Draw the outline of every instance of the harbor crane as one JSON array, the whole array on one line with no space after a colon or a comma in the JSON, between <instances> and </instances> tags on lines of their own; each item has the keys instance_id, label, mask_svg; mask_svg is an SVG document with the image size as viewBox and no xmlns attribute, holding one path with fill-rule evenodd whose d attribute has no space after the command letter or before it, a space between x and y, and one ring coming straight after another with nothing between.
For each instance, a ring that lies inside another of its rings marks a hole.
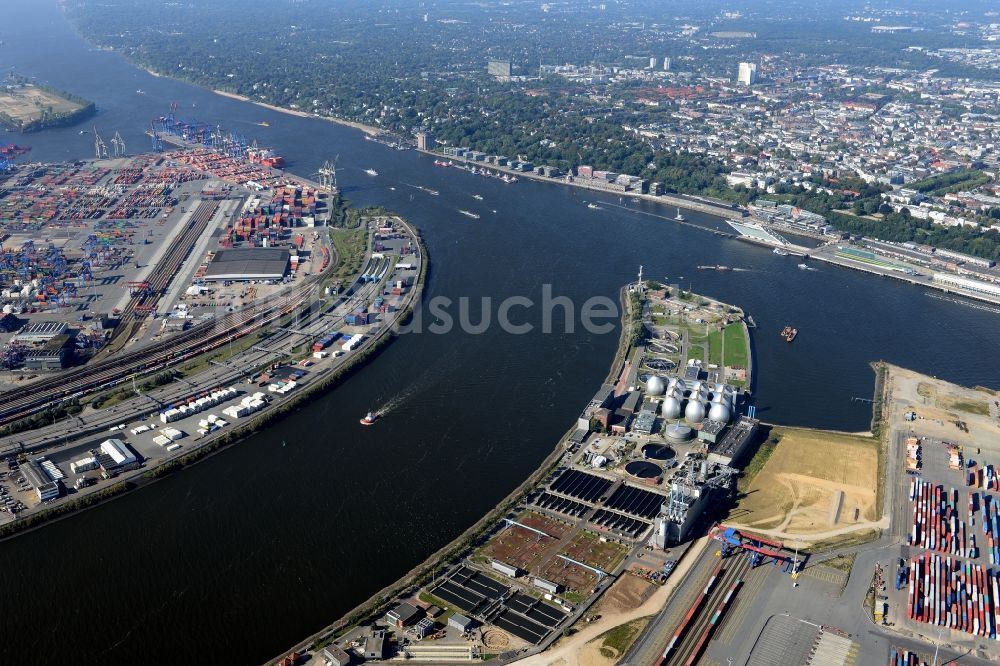
<instances>
[{"instance_id":1,"label":"harbor crane","mask_svg":"<svg viewBox=\"0 0 1000 666\"><path fill-rule=\"evenodd\" d=\"M99 134L95 125L93 129L95 138L95 157L98 159L106 159L109 157L107 146Z\"/></svg>"},{"instance_id":2,"label":"harbor crane","mask_svg":"<svg viewBox=\"0 0 1000 666\"><path fill-rule=\"evenodd\" d=\"M339 158L338 154L332 163L328 159L323 165L318 172L320 179L320 184L322 188L327 190L331 195L337 192L336 167Z\"/></svg>"},{"instance_id":3,"label":"harbor crane","mask_svg":"<svg viewBox=\"0 0 1000 666\"><path fill-rule=\"evenodd\" d=\"M111 141L113 148L113 154L115 158L126 157L126 151L125 142L120 133L116 131L114 136Z\"/></svg>"}]
</instances>

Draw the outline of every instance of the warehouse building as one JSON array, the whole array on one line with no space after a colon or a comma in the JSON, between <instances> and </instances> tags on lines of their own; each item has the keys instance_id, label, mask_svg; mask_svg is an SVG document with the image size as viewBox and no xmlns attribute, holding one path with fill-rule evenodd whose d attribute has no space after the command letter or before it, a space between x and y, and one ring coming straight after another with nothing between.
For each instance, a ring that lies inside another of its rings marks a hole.
<instances>
[{"instance_id":1,"label":"warehouse building","mask_svg":"<svg viewBox=\"0 0 1000 666\"><path fill-rule=\"evenodd\" d=\"M101 443L97 456L104 478L110 478L122 472L138 468L140 463L137 457L121 439L112 438Z\"/></svg>"},{"instance_id":2,"label":"warehouse building","mask_svg":"<svg viewBox=\"0 0 1000 666\"><path fill-rule=\"evenodd\" d=\"M49 474L44 471L40 464L35 461L29 461L28 463L21 466L25 479L35 490L39 501L43 502L60 497L61 492L61 483L52 479Z\"/></svg>"},{"instance_id":3,"label":"warehouse building","mask_svg":"<svg viewBox=\"0 0 1000 666\"><path fill-rule=\"evenodd\" d=\"M37 322L35 323L29 323L19 330L12 340L12 342L17 342L26 344L39 346L47 343L58 336L66 335L69 326L64 322Z\"/></svg>"},{"instance_id":4,"label":"warehouse building","mask_svg":"<svg viewBox=\"0 0 1000 666\"><path fill-rule=\"evenodd\" d=\"M27 350L24 355L24 369L31 371L50 371L63 369L67 365L68 350L65 344L68 336L61 336L50 341L58 344L47 344L41 348Z\"/></svg>"},{"instance_id":5,"label":"warehouse building","mask_svg":"<svg viewBox=\"0 0 1000 666\"><path fill-rule=\"evenodd\" d=\"M208 281L217 281L280 280L289 273L290 250L279 248L236 248L217 251L205 272L204 279Z\"/></svg>"}]
</instances>

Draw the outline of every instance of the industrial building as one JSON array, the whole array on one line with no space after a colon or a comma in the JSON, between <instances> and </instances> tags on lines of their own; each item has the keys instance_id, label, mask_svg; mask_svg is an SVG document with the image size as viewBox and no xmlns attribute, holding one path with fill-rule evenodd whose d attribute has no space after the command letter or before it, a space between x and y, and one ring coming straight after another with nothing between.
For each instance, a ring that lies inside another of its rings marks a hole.
<instances>
[{"instance_id":1,"label":"industrial building","mask_svg":"<svg viewBox=\"0 0 1000 666\"><path fill-rule=\"evenodd\" d=\"M404 628L414 623L419 613L418 609L408 603L401 603L386 614L385 618L388 623L398 628Z\"/></svg>"},{"instance_id":2,"label":"industrial building","mask_svg":"<svg viewBox=\"0 0 1000 666\"><path fill-rule=\"evenodd\" d=\"M60 478L54 479L52 473L45 469L41 461L47 462L43 457L20 466L26 481L35 489L38 500L42 502L58 498L62 489L61 483L62 473L55 474ZM56 467L50 463L51 468Z\"/></svg>"},{"instance_id":3,"label":"industrial building","mask_svg":"<svg viewBox=\"0 0 1000 666\"><path fill-rule=\"evenodd\" d=\"M364 642L364 658L370 660L381 660L385 658L386 651L385 646L386 639L384 630L373 630L372 635L366 638Z\"/></svg>"},{"instance_id":4,"label":"industrial building","mask_svg":"<svg viewBox=\"0 0 1000 666\"><path fill-rule=\"evenodd\" d=\"M473 625L473 620L459 613L454 613L448 620L448 626L462 631L463 633L469 630Z\"/></svg>"},{"instance_id":5,"label":"industrial building","mask_svg":"<svg viewBox=\"0 0 1000 666\"><path fill-rule=\"evenodd\" d=\"M38 346L43 345L58 336L66 335L68 328L68 324L64 322L37 322L27 324L17 332L11 342L15 342Z\"/></svg>"},{"instance_id":6,"label":"industrial building","mask_svg":"<svg viewBox=\"0 0 1000 666\"><path fill-rule=\"evenodd\" d=\"M759 426L759 421L740 414L721 438L713 441L708 448L707 458L710 463L729 466L736 466L741 464L751 444L755 439Z\"/></svg>"},{"instance_id":7,"label":"industrial building","mask_svg":"<svg viewBox=\"0 0 1000 666\"><path fill-rule=\"evenodd\" d=\"M491 560L490 564L492 569L512 578L518 578L521 574L521 570L514 566L512 566L497 560Z\"/></svg>"},{"instance_id":8,"label":"industrial building","mask_svg":"<svg viewBox=\"0 0 1000 666\"><path fill-rule=\"evenodd\" d=\"M706 460L694 458L687 460L671 481L670 493L661 508L660 514L656 519L656 528L653 534L654 545L659 548L681 543L685 540L711 501L729 492L736 470L727 466L710 463Z\"/></svg>"},{"instance_id":9,"label":"industrial building","mask_svg":"<svg viewBox=\"0 0 1000 666\"><path fill-rule=\"evenodd\" d=\"M46 371L59 370L66 367L69 356L69 351L66 345L69 336L58 336L40 348L25 350L23 359L24 369L31 371Z\"/></svg>"},{"instance_id":10,"label":"industrial building","mask_svg":"<svg viewBox=\"0 0 1000 666\"><path fill-rule=\"evenodd\" d=\"M207 281L215 281L280 280L288 274L291 254L289 250L281 248L233 248L216 251L202 278Z\"/></svg>"},{"instance_id":11,"label":"industrial building","mask_svg":"<svg viewBox=\"0 0 1000 666\"><path fill-rule=\"evenodd\" d=\"M98 462L106 479L112 477L119 473L137 468L140 464L137 457L121 439L112 438L101 443L97 456Z\"/></svg>"},{"instance_id":12,"label":"industrial building","mask_svg":"<svg viewBox=\"0 0 1000 666\"><path fill-rule=\"evenodd\" d=\"M434 621L429 618L425 617L419 620L413 625L412 630L417 637L421 639L424 638L433 632Z\"/></svg>"},{"instance_id":13,"label":"industrial building","mask_svg":"<svg viewBox=\"0 0 1000 666\"><path fill-rule=\"evenodd\" d=\"M322 653L323 658L327 666L347 666L351 661L351 657L342 649L335 645L330 645L323 648Z\"/></svg>"}]
</instances>

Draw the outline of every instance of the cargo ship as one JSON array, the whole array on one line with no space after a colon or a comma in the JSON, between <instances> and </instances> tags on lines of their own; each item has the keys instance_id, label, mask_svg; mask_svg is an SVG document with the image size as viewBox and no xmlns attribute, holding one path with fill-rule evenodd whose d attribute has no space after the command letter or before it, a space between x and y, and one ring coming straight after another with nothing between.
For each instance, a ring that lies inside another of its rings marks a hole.
<instances>
[{"instance_id":1,"label":"cargo ship","mask_svg":"<svg viewBox=\"0 0 1000 666\"><path fill-rule=\"evenodd\" d=\"M281 168L285 165L285 161L283 157L274 153L271 149L265 148L249 147L246 152L247 160L254 163L271 168Z\"/></svg>"},{"instance_id":2,"label":"cargo ship","mask_svg":"<svg viewBox=\"0 0 1000 666\"><path fill-rule=\"evenodd\" d=\"M370 411L359 421L361 425L368 426L374 425L380 417L382 415L378 412L374 412Z\"/></svg>"},{"instance_id":3,"label":"cargo ship","mask_svg":"<svg viewBox=\"0 0 1000 666\"><path fill-rule=\"evenodd\" d=\"M480 219L480 215L477 214L470 211L464 210L459 210L460 213L468 217L475 219Z\"/></svg>"},{"instance_id":4,"label":"cargo ship","mask_svg":"<svg viewBox=\"0 0 1000 666\"><path fill-rule=\"evenodd\" d=\"M10 144L6 146L0 146L0 159L9 159L20 156L28 152L31 148L19 146L15 144Z\"/></svg>"},{"instance_id":5,"label":"cargo ship","mask_svg":"<svg viewBox=\"0 0 1000 666\"><path fill-rule=\"evenodd\" d=\"M779 335L784 338L786 342L790 343L794 340L798 333L797 329L790 326L785 326Z\"/></svg>"}]
</instances>

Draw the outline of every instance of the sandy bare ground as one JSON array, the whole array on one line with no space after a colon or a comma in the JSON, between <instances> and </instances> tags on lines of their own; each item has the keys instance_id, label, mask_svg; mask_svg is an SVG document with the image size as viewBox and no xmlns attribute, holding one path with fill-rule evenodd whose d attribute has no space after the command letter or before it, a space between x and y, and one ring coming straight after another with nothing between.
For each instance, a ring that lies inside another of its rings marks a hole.
<instances>
[{"instance_id":1,"label":"sandy bare ground","mask_svg":"<svg viewBox=\"0 0 1000 666\"><path fill-rule=\"evenodd\" d=\"M871 438L801 429L782 428L778 430L782 439L765 466L754 479L746 495L727 521L728 525L802 544L881 526L875 506L879 448L878 442Z\"/></svg>"},{"instance_id":2,"label":"sandy bare ground","mask_svg":"<svg viewBox=\"0 0 1000 666\"><path fill-rule=\"evenodd\" d=\"M599 620L588 625L581 625L580 631L566 639L561 640L552 648L541 654L528 657L515 663L524 666L603 666L614 662L602 656L599 651L600 645L593 640L613 628L640 618L656 614L662 609L680 581L687 575L691 567L711 541L705 536L694 543L681 559L665 585L659 588L641 605L631 610L620 613L603 614Z\"/></svg>"},{"instance_id":3,"label":"sandy bare ground","mask_svg":"<svg viewBox=\"0 0 1000 666\"><path fill-rule=\"evenodd\" d=\"M892 394L889 406L891 423L905 425L903 414L911 410L917 414L917 420L911 424L913 430L923 435L956 443L962 446L981 448L986 462L997 464L1000 454L1000 397L996 393L964 387L894 366L889 366ZM956 426L955 421L960 421L968 427L968 433Z\"/></svg>"}]
</instances>

